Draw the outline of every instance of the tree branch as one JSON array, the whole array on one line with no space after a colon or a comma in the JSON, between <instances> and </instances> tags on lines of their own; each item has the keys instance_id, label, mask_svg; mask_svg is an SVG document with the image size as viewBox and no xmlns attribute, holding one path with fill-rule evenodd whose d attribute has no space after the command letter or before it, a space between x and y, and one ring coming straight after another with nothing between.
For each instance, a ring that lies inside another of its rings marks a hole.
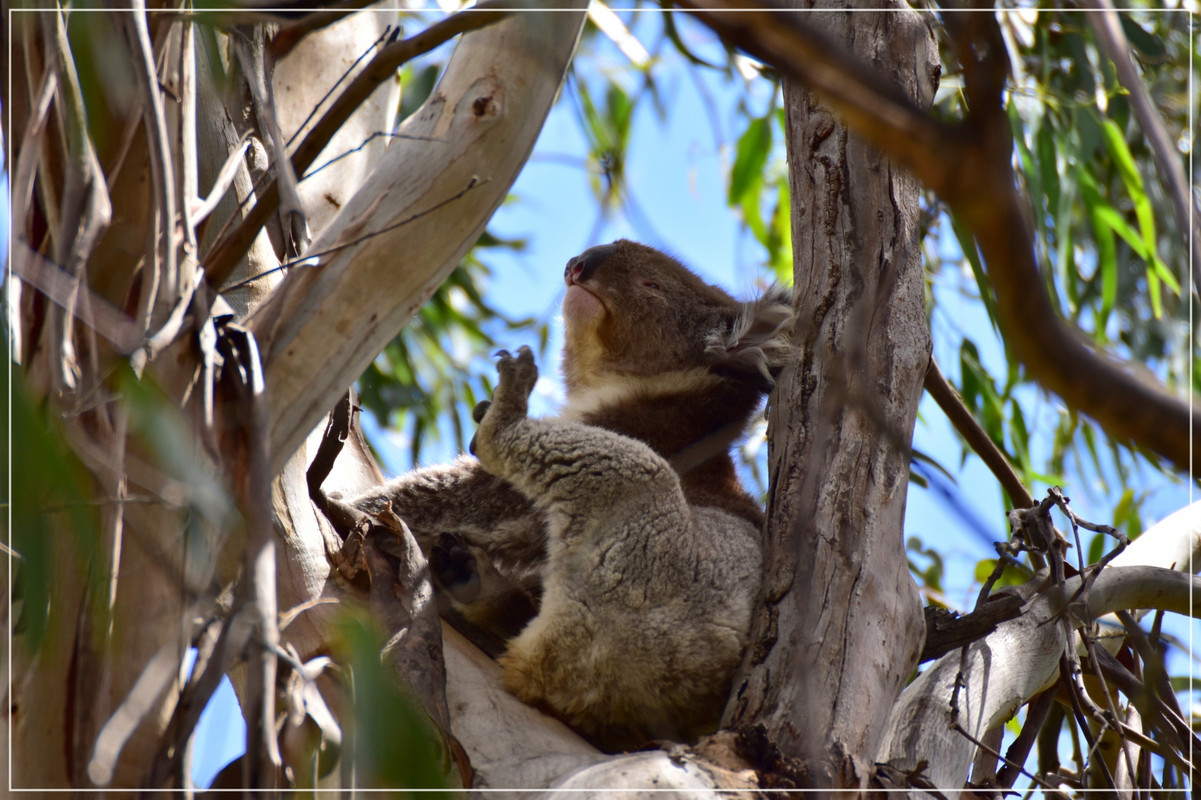
<instances>
[{"instance_id":1,"label":"tree branch","mask_svg":"<svg viewBox=\"0 0 1201 800\"><path fill-rule=\"evenodd\" d=\"M936 402L952 424L998 479L1015 507L1032 507L1035 502L1006 456L983 429L967 407L958 393L938 367L937 362L932 359L925 378L924 388Z\"/></svg>"},{"instance_id":2,"label":"tree branch","mask_svg":"<svg viewBox=\"0 0 1201 800\"><path fill-rule=\"evenodd\" d=\"M271 421L272 471L277 471L338 398L445 278L478 236L527 159L560 84L583 21L583 0L573 0L579 11L521 14L463 38L429 100L406 121L365 184L351 197L313 243L309 251L333 253L316 267L297 268L246 320L263 347ZM479 26L479 21L470 17L458 24ZM420 215L421 224L405 224Z\"/></svg>"},{"instance_id":3,"label":"tree branch","mask_svg":"<svg viewBox=\"0 0 1201 800\"><path fill-rule=\"evenodd\" d=\"M887 79L818 29L802 21L803 17L795 13L761 13L764 8L784 10L784 5L748 0L671 0L716 32L724 42L742 49L818 94L847 125L885 151L888 155L915 170L934 190L963 177L957 163L964 148L960 136L921 110L934 98L923 98L917 104L902 92L895 81ZM916 162L922 165L920 171L913 166Z\"/></svg>"},{"instance_id":4,"label":"tree branch","mask_svg":"<svg viewBox=\"0 0 1201 800\"><path fill-rule=\"evenodd\" d=\"M928 761L926 776L938 788L962 787L972 758L973 744L946 724L953 696L957 697L958 723L971 736L978 739L985 731L1010 718L1022 704L1057 680L1060 657L1067 645L1066 626L1058 623L1070 603L1072 617L1087 622L1125 608L1157 608L1185 615L1201 616L1201 578L1147 564L1163 563L1158 552L1165 543L1174 552L1180 525L1176 514L1149 528L1117 558L1130 566L1109 566L1096 573L1068 577L1061 585L1051 585L1031 600L1020 617L999 624L996 631L961 652L951 652L941 657L906 688L892 710L887 733L877 759L899 769L915 769L921 761ZM1081 594L1086 581L1092 585ZM1188 516L1190 508L1177 513Z\"/></svg>"},{"instance_id":5,"label":"tree branch","mask_svg":"<svg viewBox=\"0 0 1201 800\"><path fill-rule=\"evenodd\" d=\"M745 9L711 14L717 0L681 0L700 20L731 43L813 89L855 129L886 154L900 162L940 196L975 235L996 293L998 316L1007 347L1041 385L1098 422L1114 438L1147 449L1171 461L1180 470L1196 474L1189 451L1201 448L1201 407L1191 411L1183 400L1137 377L1110 356L1085 344L1080 334L1063 322L1048 296L1034 254L1028 203L1020 196L1012 169L1012 142L1002 100L1008 55L991 12L944 13L944 19L963 62L970 114L957 128L944 127L901 99L882 77L813 31L798 14L756 14Z\"/></svg>"}]
</instances>

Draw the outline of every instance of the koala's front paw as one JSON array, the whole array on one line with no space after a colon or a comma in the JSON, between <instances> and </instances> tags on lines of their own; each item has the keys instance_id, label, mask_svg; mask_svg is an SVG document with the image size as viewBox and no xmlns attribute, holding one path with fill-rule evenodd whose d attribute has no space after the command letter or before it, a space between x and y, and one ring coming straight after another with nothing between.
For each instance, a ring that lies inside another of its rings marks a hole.
<instances>
[{"instance_id":1,"label":"koala's front paw","mask_svg":"<svg viewBox=\"0 0 1201 800\"><path fill-rule=\"evenodd\" d=\"M509 403L521 406L523 415L528 406L528 399L537 381L538 372L531 349L524 345L519 348L516 358L504 349L498 352L498 363L499 383L493 394L493 403Z\"/></svg>"},{"instance_id":2,"label":"koala's front paw","mask_svg":"<svg viewBox=\"0 0 1201 800\"><path fill-rule=\"evenodd\" d=\"M530 347L522 346L515 357L505 349L498 352L498 364L499 382L493 393L491 402L486 406L482 403L477 408L475 413L482 425L486 420L501 426L526 417L528 410L528 399L538 378L538 372Z\"/></svg>"},{"instance_id":3,"label":"koala's front paw","mask_svg":"<svg viewBox=\"0 0 1201 800\"><path fill-rule=\"evenodd\" d=\"M470 445L471 452L484 458L480 448L481 443L489 442L496 433L514 423L526 418L528 410L528 399L537 381L538 373L531 349L522 345L516 357L504 349L497 353L499 379L491 400L480 403L473 412L473 417L480 426Z\"/></svg>"}]
</instances>

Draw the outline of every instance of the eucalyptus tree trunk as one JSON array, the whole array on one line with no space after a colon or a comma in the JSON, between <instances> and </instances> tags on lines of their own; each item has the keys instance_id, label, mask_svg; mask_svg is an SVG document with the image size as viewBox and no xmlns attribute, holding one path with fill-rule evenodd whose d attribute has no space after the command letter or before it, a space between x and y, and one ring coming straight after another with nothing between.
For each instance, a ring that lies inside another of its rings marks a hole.
<instances>
[{"instance_id":1,"label":"eucalyptus tree trunk","mask_svg":"<svg viewBox=\"0 0 1201 800\"><path fill-rule=\"evenodd\" d=\"M923 306L923 275L919 249L917 181L847 129L803 87L785 81L786 128L791 187L798 364L782 374L770 402L769 570L743 673L726 720L731 727L760 730L793 765L802 782L821 787L860 787L867 778L890 707L915 667L923 639L922 605L905 557L903 532L910 440L931 347ZM853 3L818 3L823 11L807 14L804 20L888 75L925 106L932 102L937 72L937 49L925 22L908 9L852 13Z\"/></svg>"},{"instance_id":2,"label":"eucalyptus tree trunk","mask_svg":"<svg viewBox=\"0 0 1201 800\"><path fill-rule=\"evenodd\" d=\"M395 36L396 8L358 13L340 30L305 27L314 18L282 22L282 37L237 14L210 19L132 11L91 15L58 8L14 13L13 96L4 98L14 121L12 319L22 419L49 422L68 444L59 461L33 455L15 482L14 533L21 606L4 605L5 617L20 612L7 697L13 716L9 784L16 788L162 787L186 785L190 734L220 675L239 672L249 751L241 786L271 786L284 780L288 754L277 746L276 676L313 683L280 654L309 661L328 646L327 616L302 607L338 594L326 556L332 545L304 486L304 436L470 248L524 163L555 96L583 23L582 2L571 13L512 15L488 10L453 16L405 39ZM402 61L466 31L441 83L404 131L438 141L386 147L398 101L395 71ZM312 180L291 180L281 154L295 158L355 86L366 87L346 110L339 141L311 148L306 167L363 144L365 149ZM262 278L247 291L228 291L231 279L259 276L299 252L315 255L327 246L342 254L314 269L297 268L279 286ZM333 81L362 54L369 54L294 144L285 141ZM333 485L350 486L380 478L360 441ZM280 216L255 222L279 174ZM17 436L39 449L56 438L38 426ZM190 644L202 665L189 680L183 664Z\"/></svg>"}]
</instances>

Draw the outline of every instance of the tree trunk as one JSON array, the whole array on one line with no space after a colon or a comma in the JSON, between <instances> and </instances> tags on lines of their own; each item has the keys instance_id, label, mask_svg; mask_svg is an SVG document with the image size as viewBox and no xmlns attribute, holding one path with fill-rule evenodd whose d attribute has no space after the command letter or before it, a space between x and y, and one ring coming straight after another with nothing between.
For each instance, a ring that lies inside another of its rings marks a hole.
<instances>
[{"instance_id":1,"label":"tree trunk","mask_svg":"<svg viewBox=\"0 0 1201 800\"><path fill-rule=\"evenodd\" d=\"M919 250L917 182L847 130L801 86L784 83L791 186L798 363L782 375L769 404L771 492L768 513L769 572L742 680L727 721L740 729L761 726L783 756L799 761L803 780L815 786L861 786L867 778L891 704L914 669L924 636L921 603L905 558L903 532L910 440L931 347L923 307L923 276ZM925 104L932 100L937 51L927 26L915 13L900 9L876 13L829 10L805 18L882 70Z\"/></svg>"},{"instance_id":2,"label":"tree trunk","mask_svg":"<svg viewBox=\"0 0 1201 800\"><path fill-rule=\"evenodd\" d=\"M583 21L583 12L517 15L498 26L466 37L436 95L409 129L436 137L437 155L390 146L385 178L348 197L356 182L381 163L366 151L340 165L338 186L312 189L346 211L314 247L339 244L397 222L391 236L374 235L330 264L291 275L283 300L256 317L267 343L261 350L267 371L270 426L264 423L254 346L217 355L211 313L215 289L200 278L200 247L220 229L220 217L205 226L191 219L242 132L251 127L246 94L220 82L240 67L223 38L200 22L144 13L78 14L48 9L15 17L12 112L17 138L13 171L13 274L22 278L12 293L15 348L32 404L60 426L85 475L83 495L37 490L13 499L18 571L23 590L8 698L14 719L10 784L19 788L166 785L187 771L181 725L194 720L208 694L190 687L180 703L186 648L199 637L198 621L233 632L212 683L245 654L260 688L257 707L245 709L251 736L274 736L274 617L328 590L327 541L304 484L304 453L287 461L325 411L470 247L524 163L560 83ZM389 124L397 99L387 93L343 129L343 151ZM303 612L286 633L305 657L321 649L323 615ZM253 142L248 154L234 156L236 198L246 199L266 148ZM366 49L387 19L366 13L345 49ZM278 250L260 234L248 264L252 275L279 263ZM225 380L241 371L248 394L236 402L217 384L223 359ZM248 762L268 786L274 746L267 742ZM438 215L431 208L472 183L481 186ZM234 585L234 624L215 596ZM282 91L280 102L306 105L314 95ZM286 438L268 451L268 431L286 426ZM243 299L252 308L265 294L263 281ZM276 475L274 509L265 491ZM356 463L370 475L364 447ZM371 295L355 306L355 289ZM314 375L312 364L337 366Z\"/></svg>"}]
</instances>

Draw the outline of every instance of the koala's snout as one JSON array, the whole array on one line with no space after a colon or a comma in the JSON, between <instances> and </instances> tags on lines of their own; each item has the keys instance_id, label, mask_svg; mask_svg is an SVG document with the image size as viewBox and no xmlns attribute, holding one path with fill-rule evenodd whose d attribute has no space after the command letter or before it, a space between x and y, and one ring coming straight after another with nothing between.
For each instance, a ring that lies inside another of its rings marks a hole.
<instances>
[{"instance_id":1,"label":"koala's snout","mask_svg":"<svg viewBox=\"0 0 1201 800\"><path fill-rule=\"evenodd\" d=\"M591 247L568 261L565 270L565 282L569 286L588 280L594 275L598 267L604 262L616 254L618 247L614 244L608 244Z\"/></svg>"}]
</instances>

